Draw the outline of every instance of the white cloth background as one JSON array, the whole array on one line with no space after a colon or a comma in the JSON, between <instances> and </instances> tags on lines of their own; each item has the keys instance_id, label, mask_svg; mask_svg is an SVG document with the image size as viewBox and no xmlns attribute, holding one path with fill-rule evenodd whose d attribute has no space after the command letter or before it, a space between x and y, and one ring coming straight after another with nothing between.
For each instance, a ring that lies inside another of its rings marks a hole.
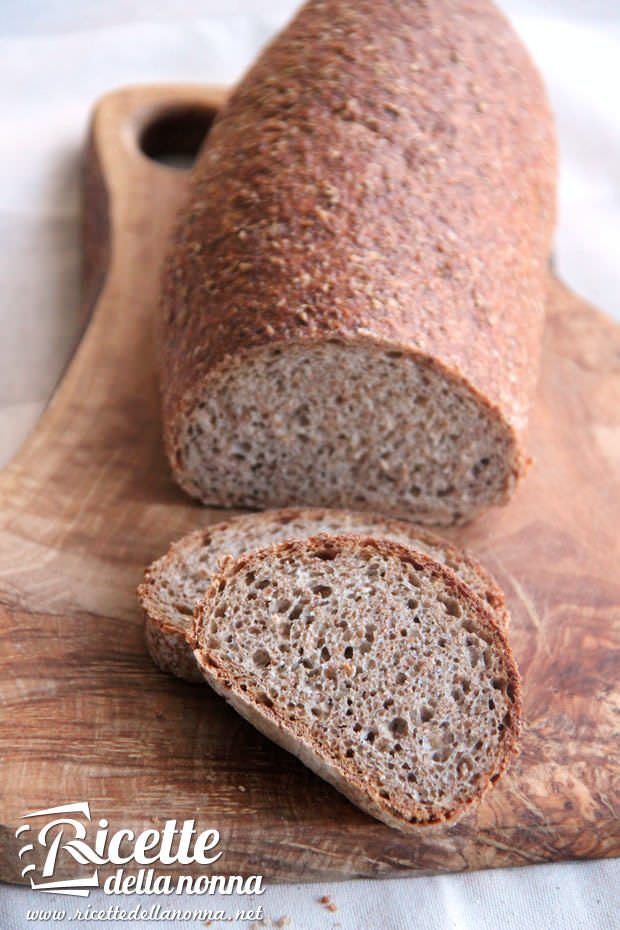
<instances>
[{"instance_id":1,"label":"white cloth background","mask_svg":"<svg viewBox=\"0 0 620 930\"><path fill-rule=\"evenodd\" d=\"M297 4L292 0L149 0L2 0L0 7L0 86L4 87L3 121L0 130L0 289L0 339L15 349L16 364L0 369L0 457L7 458L35 422L65 362L78 331L79 286L78 155L90 106L105 91L127 83L177 81L229 83L238 77L265 39L285 21ZM577 291L620 319L620 0L503 0L500 5L509 13L544 73L557 117L561 146L560 218L556 249L558 273ZM394 881L271 887L260 900L270 921L289 915L291 929L392 930L499 930L609 930L620 927L620 868L617 861L543 866L466 875ZM27 922L27 907L64 906L72 913L72 899L43 897L27 890L0 886L0 930L85 926L84 922ZM329 893L339 909L330 914L316 899ZM209 899L200 905L231 909L232 901ZM127 924L140 930L178 925L139 922ZM111 898L91 898L91 902L107 907ZM95 920L93 927L123 925ZM196 907L194 898L174 905ZM45 339L28 339L35 328ZM123 906L138 903L125 897Z\"/></svg>"}]
</instances>

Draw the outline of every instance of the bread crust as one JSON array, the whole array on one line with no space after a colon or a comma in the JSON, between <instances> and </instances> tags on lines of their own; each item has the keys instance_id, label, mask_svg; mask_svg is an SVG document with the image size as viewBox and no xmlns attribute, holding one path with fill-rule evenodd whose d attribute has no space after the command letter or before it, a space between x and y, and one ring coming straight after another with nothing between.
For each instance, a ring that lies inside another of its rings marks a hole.
<instances>
[{"instance_id":1,"label":"bread crust","mask_svg":"<svg viewBox=\"0 0 620 930\"><path fill-rule=\"evenodd\" d=\"M160 612L156 613L151 606L150 611L145 608L145 640L149 654L157 666L163 671L173 675L178 678L192 684L204 684L204 679L191 650L188 646L186 638L180 630L170 624L166 615Z\"/></svg>"},{"instance_id":2,"label":"bread crust","mask_svg":"<svg viewBox=\"0 0 620 930\"><path fill-rule=\"evenodd\" d=\"M477 804L486 792L505 772L512 758L518 751L522 711L520 675L505 634L498 626L490 610L452 572L426 556L392 541L350 536L319 536L301 541L284 542L263 550L226 560L196 612L190 643L205 679L222 697L263 734L294 755L368 814L403 832L412 832L456 821ZM429 815L421 806L413 807L406 818L382 798L369 780L357 777L344 758L328 757L308 727L300 720L284 720L276 705L269 707L262 703L250 684L236 679L234 670L219 662L201 642L201 631L208 619L210 609L222 586L234 575L251 570L265 555L297 557L306 552L323 550L327 544L333 551L346 547L371 547L380 554L395 556L418 569L423 569L442 582L451 595L466 603L474 619L490 638L490 643L502 653L505 673L512 693L512 704L504 728L495 767L479 780L477 787L465 801L451 809L424 820Z\"/></svg>"},{"instance_id":3,"label":"bread crust","mask_svg":"<svg viewBox=\"0 0 620 930\"><path fill-rule=\"evenodd\" d=\"M344 346L364 344L402 353L438 370L458 389L476 400L509 439L506 478L498 503L507 499L527 465L520 438L537 372L549 251L555 211L555 142L551 116L538 74L506 19L486 0L447 0L402 4L382 0L311 0L250 70L216 120L193 177L187 208L182 214L163 278L161 314L161 375L166 446L175 476L188 493L201 494L187 471L180 442L186 420L207 383L265 348L334 341Z\"/></svg>"},{"instance_id":4,"label":"bread crust","mask_svg":"<svg viewBox=\"0 0 620 930\"><path fill-rule=\"evenodd\" d=\"M454 565L465 566L470 573L478 577L480 584L479 594L493 612L501 629L508 629L509 615L503 592L495 580L472 554L460 549L426 529L414 524L387 518L379 514L350 512L342 510L319 508L283 508L267 512L241 515L190 533L172 543L167 553L152 563L145 571L144 579L137 592L145 617L145 637L148 650L153 660L161 670L189 682L202 684L204 680L188 643L185 630L171 620L169 613L162 606L158 591L164 577L179 557L223 532L238 526L240 534L275 522L316 521L326 517L344 522L357 517L363 522L376 525L376 536L409 535L413 549L417 541L443 551L446 560ZM227 553L222 549L222 558Z\"/></svg>"}]
</instances>

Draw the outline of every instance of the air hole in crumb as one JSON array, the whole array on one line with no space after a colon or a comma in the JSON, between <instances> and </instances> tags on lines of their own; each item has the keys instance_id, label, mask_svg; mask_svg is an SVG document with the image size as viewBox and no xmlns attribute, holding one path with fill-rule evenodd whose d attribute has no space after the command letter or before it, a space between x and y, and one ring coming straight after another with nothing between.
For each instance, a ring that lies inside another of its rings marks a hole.
<instances>
[{"instance_id":1,"label":"air hole in crumb","mask_svg":"<svg viewBox=\"0 0 620 930\"><path fill-rule=\"evenodd\" d=\"M446 611L450 616L459 617L461 616L461 607L457 600L449 597L441 598L441 600L446 610Z\"/></svg>"},{"instance_id":2,"label":"air hole in crumb","mask_svg":"<svg viewBox=\"0 0 620 930\"><path fill-rule=\"evenodd\" d=\"M336 558L338 553L335 549L331 549L326 547L315 552L313 554L315 558L325 561L330 561Z\"/></svg>"},{"instance_id":3,"label":"air hole in crumb","mask_svg":"<svg viewBox=\"0 0 620 930\"><path fill-rule=\"evenodd\" d=\"M480 658L480 652L474 646L469 646L468 651L471 665L474 666L477 664Z\"/></svg>"},{"instance_id":4,"label":"air hole in crumb","mask_svg":"<svg viewBox=\"0 0 620 930\"><path fill-rule=\"evenodd\" d=\"M317 594L322 597L328 597L332 592L332 588L327 585L317 585L312 588L313 593Z\"/></svg>"},{"instance_id":5,"label":"air hole in crumb","mask_svg":"<svg viewBox=\"0 0 620 930\"><path fill-rule=\"evenodd\" d=\"M457 771L460 777L464 778L472 772L474 767L471 759L467 756L462 758L457 767Z\"/></svg>"},{"instance_id":6,"label":"air hole in crumb","mask_svg":"<svg viewBox=\"0 0 620 930\"><path fill-rule=\"evenodd\" d=\"M290 639L292 624L285 621L280 624L278 628L281 637L286 639Z\"/></svg>"},{"instance_id":7,"label":"air hole in crumb","mask_svg":"<svg viewBox=\"0 0 620 930\"><path fill-rule=\"evenodd\" d=\"M351 646L347 646L344 651L344 657L348 659L353 657L353 649Z\"/></svg>"},{"instance_id":8,"label":"air hole in crumb","mask_svg":"<svg viewBox=\"0 0 620 930\"><path fill-rule=\"evenodd\" d=\"M268 651L264 649L260 648L254 652L253 659L254 663L257 667L264 668L270 665L271 661L271 657Z\"/></svg>"},{"instance_id":9,"label":"air hole in crumb","mask_svg":"<svg viewBox=\"0 0 620 930\"><path fill-rule=\"evenodd\" d=\"M420 718L422 722L429 722L433 718L434 714L434 710L428 705L423 705L420 710Z\"/></svg>"},{"instance_id":10,"label":"air hole in crumb","mask_svg":"<svg viewBox=\"0 0 620 930\"><path fill-rule=\"evenodd\" d=\"M401 737L406 736L408 732L408 723L404 718L400 717L395 717L390 724L390 729L393 735L398 738Z\"/></svg>"}]
</instances>

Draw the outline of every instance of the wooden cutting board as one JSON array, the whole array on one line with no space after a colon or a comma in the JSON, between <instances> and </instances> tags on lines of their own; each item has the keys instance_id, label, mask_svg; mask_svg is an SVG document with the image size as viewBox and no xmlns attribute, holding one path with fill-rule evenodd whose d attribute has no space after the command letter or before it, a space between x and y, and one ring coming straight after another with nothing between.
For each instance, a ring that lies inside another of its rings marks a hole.
<instances>
[{"instance_id":1,"label":"wooden cutting board","mask_svg":"<svg viewBox=\"0 0 620 930\"><path fill-rule=\"evenodd\" d=\"M145 565L163 552L173 538L222 516L190 502L173 484L162 452L152 334L160 264L172 216L184 194L187 174L145 156L192 146L224 96L222 90L190 87L140 87L109 94L95 110L85 162L85 314L95 309L77 352L39 425L0 479L0 595L2 719L1 723L0 878L23 882L14 833L26 811L88 799L94 820L105 816L113 829L159 826L167 819L197 818L199 828L219 827L224 851L217 872L264 875L269 882L464 870L620 854L620 831L617 816L620 577L620 328L551 279L543 367L528 440L536 464L511 504L451 535L472 547L505 587L512 615L512 637L524 680L526 727L521 758L476 812L457 825L413 837L401 835L365 816L293 758L266 741L206 687L187 685L157 672L146 654L135 590ZM72 877L71 862L54 877Z\"/></svg>"}]
</instances>

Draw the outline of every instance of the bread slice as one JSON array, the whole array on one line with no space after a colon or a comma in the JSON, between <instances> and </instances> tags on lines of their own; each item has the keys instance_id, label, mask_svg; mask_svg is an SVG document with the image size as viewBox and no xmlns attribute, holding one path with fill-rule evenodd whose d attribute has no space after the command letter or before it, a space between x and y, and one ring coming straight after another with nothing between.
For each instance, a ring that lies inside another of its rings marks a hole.
<instances>
[{"instance_id":1,"label":"bread slice","mask_svg":"<svg viewBox=\"0 0 620 930\"><path fill-rule=\"evenodd\" d=\"M163 278L160 335L164 432L173 474L185 490L210 505L260 509L290 505L318 505L373 510L427 524L456 524L508 499L527 464L521 441L539 360L554 213L555 155L553 123L539 76L516 34L489 0L422 3L387 0L310 0L246 75L216 119L192 175L187 206L181 216Z\"/></svg>"},{"instance_id":2,"label":"bread slice","mask_svg":"<svg viewBox=\"0 0 620 930\"><path fill-rule=\"evenodd\" d=\"M301 538L323 533L367 535L388 538L413 547L451 568L471 589L491 607L499 625L507 625L508 617L503 594L495 581L470 554L458 550L448 542L410 523L387 519L382 516L351 511L314 509L285 509L239 516L189 534L172 544L167 554L156 561L146 570L144 583L137 590L145 615L145 634L150 654L160 669L192 682L202 682L203 678L187 641L195 606L206 592L222 558L226 555L236 556L280 541Z\"/></svg>"},{"instance_id":3,"label":"bread slice","mask_svg":"<svg viewBox=\"0 0 620 930\"><path fill-rule=\"evenodd\" d=\"M391 541L351 536L320 536L284 543L226 561L197 610L191 640L200 667L208 683L259 730L290 751L367 812L395 828L404 830L456 820L501 776L517 746L521 713L519 675L507 641L483 602L449 570L427 556Z\"/></svg>"}]
</instances>

